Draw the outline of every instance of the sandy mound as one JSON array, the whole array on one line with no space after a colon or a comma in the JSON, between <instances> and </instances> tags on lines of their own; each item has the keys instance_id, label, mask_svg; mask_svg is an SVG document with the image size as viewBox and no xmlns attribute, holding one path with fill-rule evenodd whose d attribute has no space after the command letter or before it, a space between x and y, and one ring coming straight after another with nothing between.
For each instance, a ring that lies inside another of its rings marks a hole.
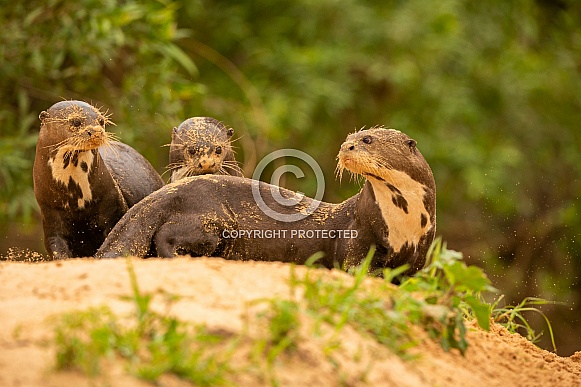
<instances>
[{"instance_id":1,"label":"sandy mound","mask_svg":"<svg viewBox=\"0 0 581 387\"><path fill-rule=\"evenodd\" d=\"M541 350L520 336L510 334L501 326L494 326L490 333L472 327L468 335L470 346L465 357L456 351L444 352L436 343L426 340L415 351L422 356L414 360L402 360L383 347L354 331L347 329L341 333L342 346L345 350L341 373L337 373L308 337L301 337L300 349L296 356L283 357L276 365L277 378L282 385L338 385L343 382L349 385L422 386L458 386L475 385L498 386L512 385L527 386L568 386L581 385L581 352L566 358ZM120 298L132 294L125 260L106 260L78 259L58 262L32 263L0 262L0 368L0 386L90 386L92 381L78 372L58 372L54 370L55 356L52 344L53 328L47 317L67 311L83 310L91 306L108 305L116 314L129 313L133 306ZM205 323L212 329L238 332L243 326L242 316L248 301L288 295L289 266L281 263L231 262L218 259L197 259L180 258L169 260L132 260L142 292L163 292L183 296L171 309L179 319ZM127 374L121 365L112 364L108 370L108 384L116 386L145 386L150 385ZM186 384L174 378L163 378L159 385L177 386ZM237 385L256 385L256 379L240 377ZM327 272L330 276L343 274ZM360 353L352 357L348 353Z\"/></svg>"}]
</instances>

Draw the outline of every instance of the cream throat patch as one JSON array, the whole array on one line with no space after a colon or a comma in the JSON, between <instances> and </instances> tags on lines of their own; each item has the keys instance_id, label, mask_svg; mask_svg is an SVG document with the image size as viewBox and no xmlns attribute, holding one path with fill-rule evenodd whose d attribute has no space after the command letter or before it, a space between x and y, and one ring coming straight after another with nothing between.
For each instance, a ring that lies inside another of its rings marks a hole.
<instances>
[{"instance_id":1,"label":"cream throat patch","mask_svg":"<svg viewBox=\"0 0 581 387\"><path fill-rule=\"evenodd\" d=\"M367 176L374 190L376 201L381 211L382 216L389 230L388 241L393 248L395 252L399 252L406 243L410 246L418 246L420 239L432 226L428 210L425 208L424 197L427 188L404 172L389 169L381 178Z\"/></svg>"},{"instance_id":2,"label":"cream throat patch","mask_svg":"<svg viewBox=\"0 0 581 387\"><path fill-rule=\"evenodd\" d=\"M92 193L89 181L89 175L92 169L95 156L91 150L82 151L72 150L63 147L58 150L55 156L50 158L48 162L53 179L61 183L66 187L70 189L69 195L74 198L76 194L78 200L77 202L78 208L84 208L86 204L92 200ZM78 189L71 189L71 182L77 185Z\"/></svg>"}]
</instances>

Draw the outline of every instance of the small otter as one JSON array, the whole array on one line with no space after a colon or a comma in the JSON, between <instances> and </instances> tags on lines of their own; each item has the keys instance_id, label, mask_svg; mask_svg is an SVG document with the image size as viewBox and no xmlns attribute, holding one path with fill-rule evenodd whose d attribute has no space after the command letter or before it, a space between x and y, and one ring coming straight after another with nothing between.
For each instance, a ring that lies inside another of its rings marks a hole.
<instances>
[{"instance_id":1,"label":"small otter","mask_svg":"<svg viewBox=\"0 0 581 387\"><path fill-rule=\"evenodd\" d=\"M42 214L45 246L51 257L56 259L89 256L94 254L114 225L128 209L150 193L163 186L163 181L150 164L137 152L127 145L109 140L105 127L110 122L107 116L94 107L82 101L63 101L55 104L46 111L40 112L41 127L37 144L33 170L34 192Z\"/></svg>"},{"instance_id":2,"label":"small otter","mask_svg":"<svg viewBox=\"0 0 581 387\"><path fill-rule=\"evenodd\" d=\"M169 165L168 167L171 171L171 182L175 182L181 178L205 174L228 174L236 176L242 176L242 172L235 159L230 140L233 134L233 129L225 127L222 123L211 117L194 117L186 120L172 130L172 142L170 146Z\"/></svg>"},{"instance_id":3,"label":"small otter","mask_svg":"<svg viewBox=\"0 0 581 387\"><path fill-rule=\"evenodd\" d=\"M372 270L410 264L409 275L423 267L428 249L434 238L436 226L436 187L431 169L417 148L415 141L400 131L378 127L350 134L340 148L338 173L346 169L365 178L366 182L359 193L339 204L319 202L282 188L254 180L231 176L209 175L187 178L168 185L148 197L128 211L111 232L97 253L98 258L118 257L127 254L143 257L153 250L160 257L172 257L181 253L196 256L212 256L238 260L272 260L302 264L314 253L324 251L325 257L318 262L329 268L339 265L348 268L358 265L365 257L371 245L376 245L376 252L371 265ZM255 201L257 191L268 207L267 211ZM281 197L290 202L282 204ZM293 222L297 214L303 215ZM272 218L272 211L279 215Z\"/></svg>"}]
</instances>

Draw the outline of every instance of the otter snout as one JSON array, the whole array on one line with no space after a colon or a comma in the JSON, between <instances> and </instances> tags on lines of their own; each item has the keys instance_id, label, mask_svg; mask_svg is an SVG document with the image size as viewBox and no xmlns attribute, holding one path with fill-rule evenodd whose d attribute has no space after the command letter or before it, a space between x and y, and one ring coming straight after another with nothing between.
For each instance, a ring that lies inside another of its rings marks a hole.
<instances>
[{"instance_id":1,"label":"otter snout","mask_svg":"<svg viewBox=\"0 0 581 387\"><path fill-rule=\"evenodd\" d=\"M345 163L345 162L349 163L353 157L356 157L356 155L360 149L359 148L356 143L356 141L345 141L341 146L338 154L338 158L340 162Z\"/></svg>"},{"instance_id":2,"label":"otter snout","mask_svg":"<svg viewBox=\"0 0 581 387\"><path fill-rule=\"evenodd\" d=\"M85 134L89 137L92 138L94 136L99 136L98 132L95 128L91 127L87 127L85 130Z\"/></svg>"},{"instance_id":3,"label":"otter snout","mask_svg":"<svg viewBox=\"0 0 581 387\"><path fill-rule=\"evenodd\" d=\"M215 168L216 164L215 160L210 157L204 156L203 156L199 158L199 163L198 167L206 171L211 170Z\"/></svg>"},{"instance_id":4,"label":"otter snout","mask_svg":"<svg viewBox=\"0 0 581 387\"><path fill-rule=\"evenodd\" d=\"M355 150L356 146L354 141L347 141L343 143L340 148L340 153L345 152L351 151Z\"/></svg>"},{"instance_id":5,"label":"otter snout","mask_svg":"<svg viewBox=\"0 0 581 387\"><path fill-rule=\"evenodd\" d=\"M103 145L105 141L105 132L102 127L98 126L88 126L80 133L86 138L87 144L93 145L97 147Z\"/></svg>"},{"instance_id":6,"label":"otter snout","mask_svg":"<svg viewBox=\"0 0 581 387\"><path fill-rule=\"evenodd\" d=\"M337 157L338 159L338 170L346 169L355 174L362 174L367 173L370 166L374 164L373 156L371 155L369 147L369 142L367 142L359 136L350 135L341 146Z\"/></svg>"}]
</instances>

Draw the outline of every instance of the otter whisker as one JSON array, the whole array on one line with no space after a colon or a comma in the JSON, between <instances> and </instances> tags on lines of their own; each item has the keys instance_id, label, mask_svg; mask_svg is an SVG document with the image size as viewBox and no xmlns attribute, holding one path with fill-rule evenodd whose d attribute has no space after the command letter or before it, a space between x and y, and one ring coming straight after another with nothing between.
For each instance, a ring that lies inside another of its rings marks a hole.
<instances>
[{"instance_id":1,"label":"otter whisker","mask_svg":"<svg viewBox=\"0 0 581 387\"><path fill-rule=\"evenodd\" d=\"M181 179L188 176L188 169L187 167L183 167L173 171L173 173L170 180L173 182Z\"/></svg>"},{"instance_id":2,"label":"otter whisker","mask_svg":"<svg viewBox=\"0 0 581 387\"><path fill-rule=\"evenodd\" d=\"M120 141L120 139L118 135L116 133L110 132L105 131L104 133L104 137L106 141Z\"/></svg>"},{"instance_id":3,"label":"otter whisker","mask_svg":"<svg viewBox=\"0 0 581 387\"><path fill-rule=\"evenodd\" d=\"M357 173L350 171L349 172L349 180L350 182L353 181L360 184L360 180L359 180L362 176Z\"/></svg>"},{"instance_id":4,"label":"otter whisker","mask_svg":"<svg viewBox=\"0 0 581 387\"><path fill-rule=\"evenodd\" d=\"M161 147L183 147L181 148L185 147L185 144L174 144L171 143L167 144L161 145Z\"/></svg>"},{"instance_id":5,"label":"otter whisker","mask_svg":"<svg viewBox=\"0 0 581 387\"><path fill-rule=\"evenodd\" d=\"M341 184L343 172L345 168L340 159L336 166L335 171L335 178L338 179Z\"/></svg>"},{"instance_id":6,"label":"otter whisker","mask_svg":"<svg viewBox=\"0 0 581 387\"><path fill-rule=\"evenodd\" d=\"M163 178L166 173L171 172L171 171L170 169L166 169L160 176Z\"/></svg>"},{"instance_id":7,"label":"otter whisker","mask_svg":"<svg viewBox=\"0 0 581 387\"><path fill-rule=\"evenodd\" d=\"M376 159L375 162L379 164L383 167L387 167L392 168L391 164L387 158L384 157L386 156L380 155L376 155Z\"/></svg>"},{"instance_id":8,"label":"otter whisker","mask_svg":"<svg viewBox=\"0 0 581 387\"><path fill-rule=\"evenodd\" d=\"M171 163L166 166L166 169L173 170L178 169L176 168L180 168L187 165L185 164L187 163L182 162L174 162L176 163Z\"/></svg>"},{"instance_id":9,"label":"otter whisker","mask_svg":"<svg viewBox=\"0 0 581 387\"><path fill-rule=\"evenodd\" d=\"M105 144L100 147L101 148L103 148L104 154L105 154L110 151L114 154L115 158L119 159L120 158L119 153L117 148L114 144L110 142L106 142Z\"/></svg>"},{"instance_id":10,"label":"otter whisker","mask_svg":"<svg viewBox=\"0 0 581 387\"><path fill-rule=\"evenodd\" d=\"M187 177L195 176L199 175L198 171L193 167L192 166L189 166L188 170L187 168Z\"/></svg>"},{"instance_id":11,"label":"otter whisker","mask_svg":"<svg viewBox=\"0 0 581 387\"><path fill-rule=\"evenodd\" d=\"M231 144L238 141L246 135L240 135L239 137L235 138L231 138L230 141Z\"/></svg>"},{"instance_id":12,"label":"otter whisker","mask_svg":"<svg viewBox=\"0 0 581 387\"><path fill-rule=\"evenodd\" d=\"M226 175L227 174L229 173L223 168L227 168L233 171L240 172L238 173L243 174L242 168L238 165L230 165L226 163L224 163L222 168L220 169L224 169Z\"/></svg>"},{"instance_id":13,"label":"otter whisker","mask_svg":"<svg viewBox=\"0 0 581 387\"><path fill-rule=\"evenodd\" d=\"M59 148L69 142L70 142L70 138L67 138L67 139L60 141L55 144L45 145L47 146L41 147L44 149L52 147Z\"/></svg>"}]
</instances>

